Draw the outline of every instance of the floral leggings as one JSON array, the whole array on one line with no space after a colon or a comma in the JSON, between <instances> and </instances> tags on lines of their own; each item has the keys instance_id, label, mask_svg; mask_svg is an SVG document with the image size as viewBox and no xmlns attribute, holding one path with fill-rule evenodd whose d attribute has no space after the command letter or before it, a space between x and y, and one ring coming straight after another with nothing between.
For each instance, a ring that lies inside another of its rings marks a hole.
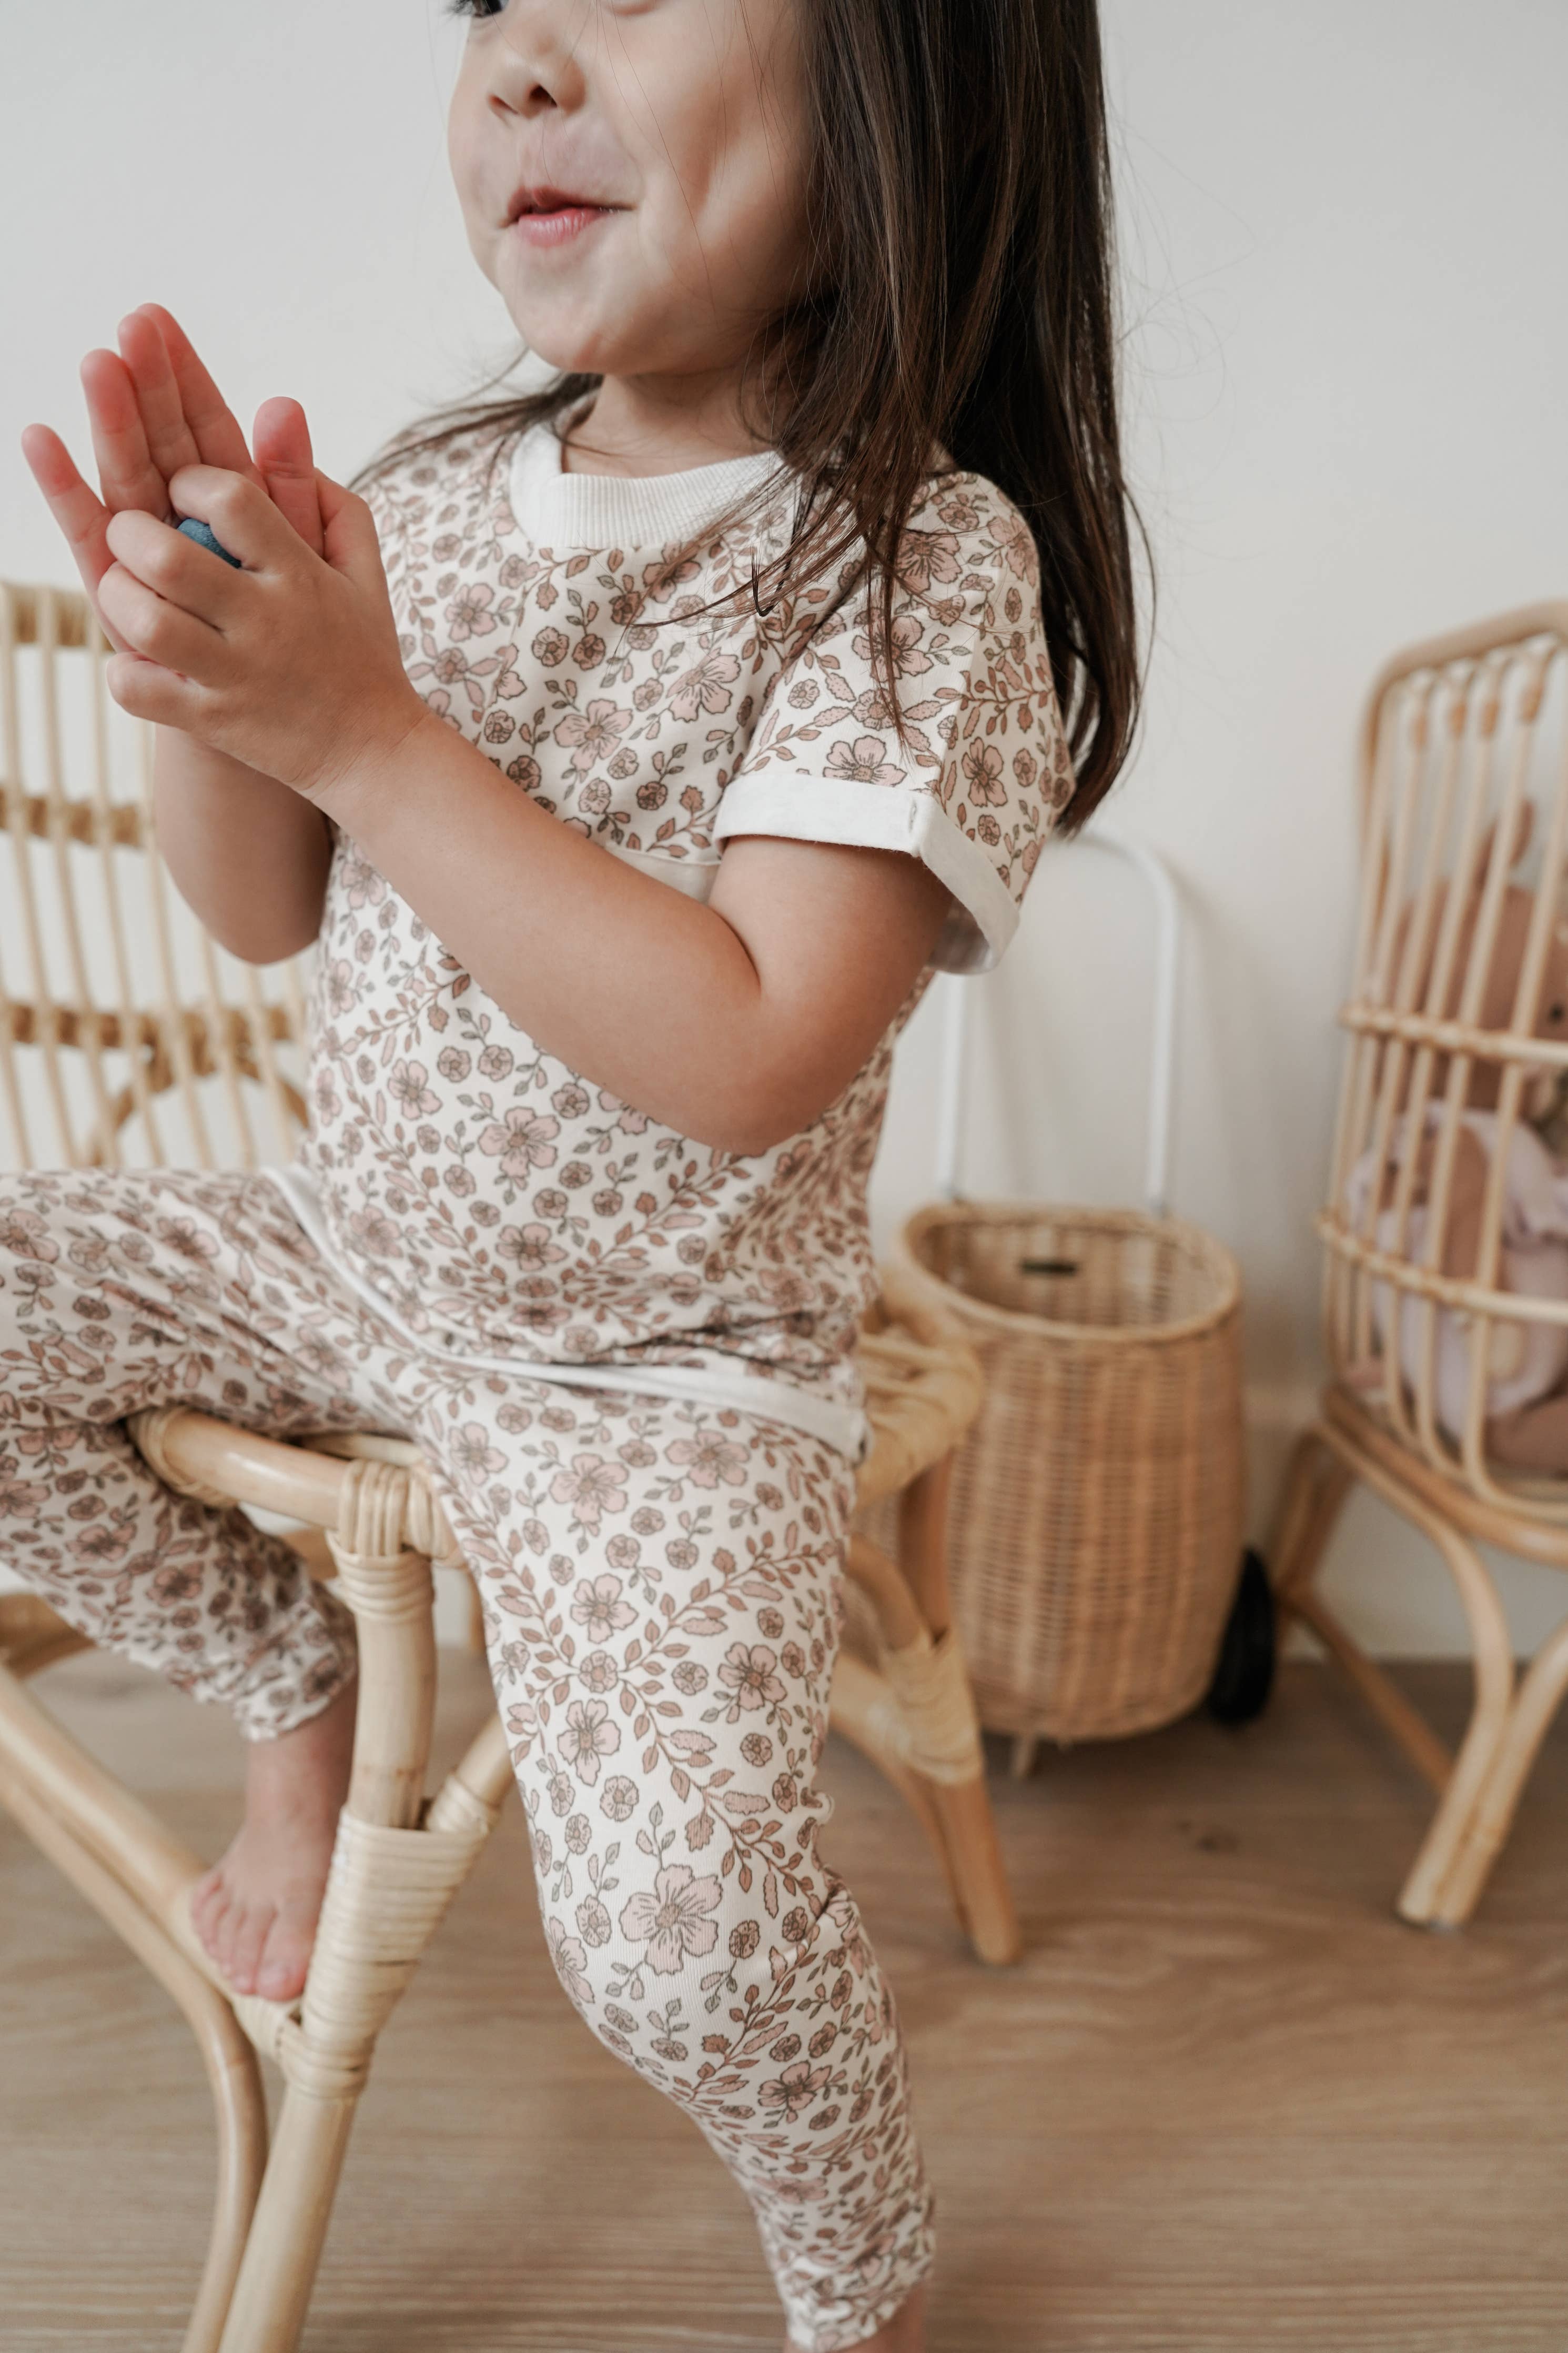
<instances>
[{"instance_id":1,"label":"floral leggings","mask_svg":"<svg viewBox=\"0 0 1568 2353\"><path fill-rule=\"evenodd\" d=\"M353 1669L353 1624L282 1544L245 1517L175 1496L143 1466L121 1424L135 1409L184 1402L267 1433L374 1428L419 1442L481 1593L491 1669L528 1816L548 1945L562 1983L595 2033L692 2116L751 2198L795 2339L812 2353L859 2344L900 2306L930 2265L931 2208L910 2119L905 2063L893 2002L848 1895L816 1852L830 1803L815 1787L837 1642L837 1582L854 1480L842 1458L804 1432L722 1408L452 1371L417 1361L321 1261L268 1179L255 1175L97 1171L0 1176L0 1561L97 1641L233 1710L246 1737L272 1737L322 1709Z\"/></svg>"}]
</instances>

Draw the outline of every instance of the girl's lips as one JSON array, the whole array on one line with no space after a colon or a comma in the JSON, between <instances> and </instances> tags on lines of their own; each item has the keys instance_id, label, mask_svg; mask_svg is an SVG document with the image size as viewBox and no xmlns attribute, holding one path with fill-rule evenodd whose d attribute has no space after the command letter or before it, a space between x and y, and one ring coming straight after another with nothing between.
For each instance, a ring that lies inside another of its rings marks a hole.
<instances>
[{"instance_id":1,"label":"girl's lips","mask_svg":"<svg viewBox=\"0 0 1568 2353\"><path fill-rule=\"evenodd\" d=\"M595 222L609 216L613 207L572 204L550 210L522 212L512 224L515 231L534 247L553 247L568 242Z\"/></svg>"}]
</instances>

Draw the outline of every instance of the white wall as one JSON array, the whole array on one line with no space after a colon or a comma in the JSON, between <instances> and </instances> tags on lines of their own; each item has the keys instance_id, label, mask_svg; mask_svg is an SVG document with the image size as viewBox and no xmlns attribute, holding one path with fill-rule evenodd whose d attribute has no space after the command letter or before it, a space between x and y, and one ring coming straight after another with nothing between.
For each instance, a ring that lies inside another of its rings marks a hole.
<instances>
[{"instance_id":1,"label":"white wall","mask_svg":"<svg viewBox=\"0 0 1568 2353\"><path fill-rule=\"evenodd\" d=\"M1162 592L1144 738L1119 813L1171 857L1191 913L1174 1200L1238 1250L1247 1277L1261 1515L1285 1430L1307 1410L1316 1373L1314 1210L1326 1159L1352 874L1351 753L1363 685L1387 650L1437 628L1568 587L1568 473L1561 455L1568 362L1560 224L1568 215L1568 11L1552 0L1103 0L1115 102L1128 287L1128 411L1135 476L1154 543ZM33 417L60 425L85 456L77 362L138 301L163 300L184 320L245 420L273 392L304 401L327 469L347 474L389 429L507 357L510 322L468 257L445 167L441 103L461 35L430 0L276 0L243 11L175 0L81 0L68 15L11 8L0 41L0 161L11 231L0 249L0 568L12 577L69 576L16 442ZM1086 855L1067 855L1037 882L1018 947L977 996L969 1179L976 1191L1130 1198L1138 1183L1145 927L1131 888ZM1459 1621L1419 1551L1370 1503L1352 1515L1331 1574L1351 1620L1385 1650L1447 1648ZM935 1025L924 1016L908 1041L876 1187L882 1232L928 1191ZM1551 1579L1510 1580L1521 1643L1553 1616Z\"/></svg>"}]
</instances>

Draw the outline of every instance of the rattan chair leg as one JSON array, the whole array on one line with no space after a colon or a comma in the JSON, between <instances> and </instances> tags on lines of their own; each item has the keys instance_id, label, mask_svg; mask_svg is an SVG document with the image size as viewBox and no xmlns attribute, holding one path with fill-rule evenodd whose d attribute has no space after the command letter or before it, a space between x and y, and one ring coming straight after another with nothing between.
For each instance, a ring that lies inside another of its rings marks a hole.
<instances>
[{"instance_id":1,"label":"rattan chair leg","mask_svg":"<svg viewBox=\"0 0 1568 2353\"><path fill-rule=\"evenodd\" d=\"M1387 1675L1349 1633L1335 1613L1310 1588L1298 1588L1289 1605L1291 1613L1310 1629L1439 1799L1444 1796L1453 1777L1453 1757L1423 1716Z\"/></svg>"},{"instance_id":2,"label":"rattan chair leg","mask_svg":"<svg viewBox=\"0 0 1568 2353\"><path fill-rule=\"evenodd\" d=\"M1322 1424L1314 1424L1302 1434L1292 1454L1267 1553L1270 1575L1277 1599L1288 1607L1294 1590L1311 1585L1344 1505L1354 1485L1354 1474L1339 1457Z\"/></svg>"},{"instance_id":3,"label":"rattan chair leg","mask_svg":"<svg viewBox=\"0 0 1568 2353\"><path fill-rule=\"evenodd\" d=\"M969 1933L942 1824L931 1798L930 1781L909 1767L906 1756L907 1736L898 1704L883 1677L858 1657L845 1651L837 1662L830 1700L831 1728L859 1749L894 1788L919 1823L947 1883L949 1894L965 1934Z\"/></svg>"},{"instance_id":4,"label":"rattan chair leg","mask_svg":"<svg viewBox=\"0 0 1568 2353\"><path fill-rule=\"evenodd\" d=\"M916 1811L942 1863L961 1925L981 1960L998 1967L1018 1959L1021 1940L985 1783L979 1729L965 1669L946 1611L945 1560L942 1546L945 1482L914 1482L926 1493L900 1513L901 1535L909 1548L897 1564L864 1536L851 1538L847 1571L875 1606L885 1648L881 1674L850 1654L840 1656L832 1694L832 1720L890 1777ZM922 1601L941 1613L941 1624L928 1621Z\"/></svg>"},{"instance_id":5,"label":"rattan chair leg","mask_svg":"<svg viewBox=\"0 0 1568 2353\"><path fill-rule=\"evenodd\" d=\"M1002 1855L985 1778L976 1718L973 1771L963 1780L932 1782L931 1798L942 1825L949 1867L977 1956L991 1966L1010 1966L1022 1956L1022 1936ZM952 1617L949 1589L947 1529L954 1458L950 1452L909 1483L899 1499L900 1565L932 1640L940 1641L951 1635Z\"/></svg>"},{"instance_id":6,"label":"rattan chair leg","mask_svg":"<svg viewBox=\"0 0 1568 2353\"><path fill-rule=\"evenodd\" d=\"M1445 1926L1461 1926L1473 1913L1510 1831L1526 1779L1568 1685L1568 1623L1565 1620L1542 1645L1520 1683L1502 1741L1461 1842L1435 1897L1432 1919Z\"/></svg>"},{"instance_id":7,"label":"rattan chair leg","mask_svg":"<svg viewBox=\"0 0 1568 2353\"><path fill-rule=\"evenodd\" d=\"M426 1819L428 1828L437 1831L458 1829L479 1808L491 1826L516 1782L506 1730L498 1713L487 1720L431 1803Z\"/></svg>"},{"instance_id":8,"label":"rattan chair leg","mask_svg":"<svg viewBox=\"0 0 1568 2353\"><path fill-rule=\"evenodd\" d=\"M989 1796L983 1773L962 1784L931 1783L931 1797L941 1823L946 1856L969 1936L978 1957L990 1966L1008 1966L1019 1961L1023 1949L1022 1936L1001 1852Z\"/></svg>"},{"instance_id":9,"label":"rattan chair leg","mask_svg":"<svg viewBox=\"0 0 1568 2353\"><path fill-rule=\"evenodd\" d=\"M1355 1473L1338 1451L1329 1430L1319 1421L1303 1431L1291 1455L1269 1539L1268 1559L1278 1606L1309 1628L1440 1799L1452 1777L1453 1757L1415 1707L1352 1638L1333 1611L1317 1595L1313 1586L1339 1515L1355 1483Z\"/></svg>"},{"instance_id":10,"label":"rattan chair leg","mask_svg":"<svg viewBox=\"0 0 1568 2353\"><path fill-rule=\"evenodd\" d=\"M314 2285L359 2095L322 2100L290 2085L281 2107L266 2176L221 2343L221 2353L295 2353Z\"/></svg>"},{"instance_id":11,"label":"rattan chair leg","mask_svg":"<svg viewBox=\"0 0 1568 2353\"><path fill-rule=\"evenodd\" d=\"M910 1588L901 1562L896 1562L866 1536L851 1535L846 1558L847 1573L872 1602L883 1641L892 1650L904 1650L926 1636L947 1630L930 1626Z\"/></svg>"},{"instance_id":12,"label":"rattan chair leg","mask_svg":"<svg viewBox=\"0 0 1568 2353\"><path fill-rule=\"evenodd\" d=\"M1319 1424L1318 1432L1352 1478L1360 1478L1399 1514L1430 1539L1453 1577L1467 1615L1472 1647L1475 1694L1470 1720L1425 1841L1396 1903L1399 1915L1415 1926L1448 1919L1439 1909L1440 1896L1505 1742L1512 1709L1515 1672L1508 1625L1496 1588L1476 1547L1435 1510L1428 1507L1340 1430ZM1359 1652L1355 1679L1364 1694L1380 1695L1379 1715L1399 1735L1400 1707L1409 1708L1381 1669ZM1310 1599L1298 1581L1297 1592L1287 1600L1309 1623L1334 1624L1329 1613ZM1355 1647L1341 1629L1330 1654L1345 1665Z\"/></svg>"},{"instance_id":13,"label":"rattan chair leg","mask_svg":"<svg viewBox=\"0 0 1568 2353\"><path fill-rule=\"evenodd\" d=\"M28 1695L13 1675L0 1669L0 1804L122 1939L178 2004L197 2042L213 2095L217 2147L213 2221L203 2274L184 2341L184 2353L216 2353L257 2202L268 2147L266 2108L256 2055L227 2002L182 1948L166 1911L202 1868Z\"/></svg>"},{"instance_id":14,"label":"rattan chair leg","mask_svg":"<svg viewBox=\"0 0 1568 2353\"><path fill-rule=\"evenodd\" d=\"M354 1613L360 1655L360 1682L349 1810L363 1820L394 1828L412 1828L420 1817L433 1727L437 1678L433 1578L429 1558L402 1546L407 1476L394 1466L373 1460L352 1463L340 1504L340 1532L328 1537L338 1569L338 1592Z\"/></svg>"},{"instance_id":15,"label":"rattan chair leg","mask_svg":"<svg viewBox=\"0 0 1568 2353\"><path fill-rule=\"evenodd\" d=\"M945 1633L952 1621L948 1570L947 1523L955 1457L950 1452L910 1482L898 1498L899 1565L925 1623L934 1638Z\"/></svg>"},{"instance_id":16,"label":"rattan chair leg","mask_svg":"<svg viewBox=\"0 0 1568 2353\"><path fill-rule=\"evenodd\" d=\"M108 1871L59 1824L11 1792L6 1804L22 1828L179 2005L201 2053L213 2101L216 2147L213 2210L206 2256L183 2341L183 2353L217 2353L251 2227L268 2158L267 2110L256 2054L228 2005L180 1950L163 1926L152 1919Z\"/></svg>"},{"instance_id":17,"label":"rattan chair leg","mask_svg":"<svg viewBox=\"0 0 1568 2353\"><path fill-rule=\"evenodd\" d=\"M187 1900L203 1867L0 1667L0 1799L175 1997L196 2034L215 2094L219 2140L216 2207L205 2272L184 2343L188 2353L294 2353L311 2291L355 2108L378 2035L451 1897L475 1862L512 1777L500 1719L488 1724L416 1830L428 1752L434 1652L429 1563L418 1554L371 1559L333 1547L361 1627L362 1686L353 1787L402 1822L374 1824L346 1810L305 1997L300 2007L236 1999L248 2026L282 2067L289 2084L269 2161L257 2057L194 1934ZM33 1657L52 1640L48 1628L33 1624Z\"/></svg>"},{"instance_id":18,"label":"rattan chair leg","mask_svg":"<svg viewBox=\"0 0 1568 2353\"><path fill-rule=\"evenodd\" d=\"M393 1845L379 1873L374 1867L376 1831L427 1847L431 1834L418 1831L433 1719L436 1668L432 1576L427 1557L405 1549L373 1550L378 1541L396 1546L405 1518L405 1476L389 1463L354 1463L343 1486L339 1535L330 1538L342 1597L353 1610L359 1635L360 1683L353 1775L297 2028L276 2050L289 2084L222 2346L222 2353L294 2353L311 2295L358 2100L380 2032L445 1906L429 1906L409 1934L397 1874L400 1859L413 1851Z\"/></svg>"}]
</instances>

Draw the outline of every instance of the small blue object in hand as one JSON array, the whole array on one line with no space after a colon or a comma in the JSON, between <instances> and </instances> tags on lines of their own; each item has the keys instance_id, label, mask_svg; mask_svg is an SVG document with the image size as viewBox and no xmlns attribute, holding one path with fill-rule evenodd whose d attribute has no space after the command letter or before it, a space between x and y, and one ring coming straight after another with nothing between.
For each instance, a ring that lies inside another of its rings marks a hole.
<instances>
[{"instance_id":1,"label":"small blue object in hand","mask_svg":"<svg viewBox=\"0 0 1568 2353\"><path fill-rule=\"evenodd\" d=\"M196 518L187 518L179 522L176 527L179 533L212 553L235 568L243 568L240 559L231 554L222 545L207 523Z\"/></svg>"}]
</instances>

